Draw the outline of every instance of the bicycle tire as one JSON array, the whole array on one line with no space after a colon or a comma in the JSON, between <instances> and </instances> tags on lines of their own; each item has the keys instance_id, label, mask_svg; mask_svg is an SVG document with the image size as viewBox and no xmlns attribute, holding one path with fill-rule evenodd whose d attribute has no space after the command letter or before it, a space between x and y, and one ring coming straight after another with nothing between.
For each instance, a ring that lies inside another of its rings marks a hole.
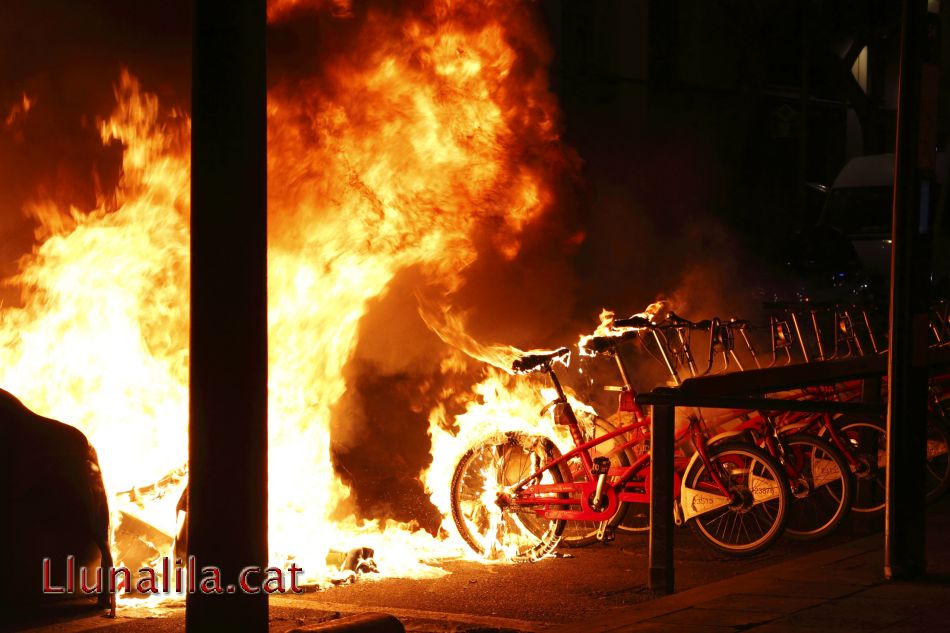
<instances>
[{"instance_id":1,"label":"bicycle tire","mask_svg":"<svg viewBox=\"0 0 950 633\"><path fill-rule=\"evenodd\" d=\"M507 433L502 436L486 439L469 449L457 463L451 483L451 509L454 523L463 540L479 555L486 558L503 558L518 562L536 561L550 554L559 543L565 526L565 520L543 518L530 508L514 506L503 508L490 498L492 489L516 483L535 469L561 456L558 449L548 438L517 433ZM557 467L546 471L540 480L545 483L562 483L564 477Z\"/></svg>"},{"instance_id":2,"label":"bicycle tire","mask_svg":"<svg viewBox=\"0 0 950 633\"><path fill-rule=\"evenodd\" d=\"M820 538L834 531L849 513L852 501L853 481L851 470L845 457L837 447L823 439L809 434L799 433L783 438L785 452L782 461L791 486L791 492L788 521L785 530L789 538L806 541Z\"/></svg>"},{"instance_id":3,"label":"bicycle tire","mask_svg":"<svg viewBox=\"0 0 950 633\"><path fill-rule=\"evenodd\" d=\"M840 434L854 457L861 461L858 466L848 466L854 475L853 500L851 510L856 513L867 514L882 512L884 508L886 491L886 431L883 422L876 419L851 416L840 416L834 420L836 432Z\"/></svg>"},{"instance_id":4,"label":"bicycle tire","mask_svg":"<svg viewBox=\"0 0 950 633\"><path fill-rule=\"evenodd\" d=\"M725 442L709 449L710 463L721 465L725 482L735 499L733 503L689 518L690 528L702 538L706 544L718 551L734 557L747 557L762 552L782 536L788 516L790 493L788 483L781 465L764 451L746 443L736 442ZM688 470L683 480L689 488L715 490L710 474L702 461L698 460ZM749 483L750 473L775 485L775 497L756 504ZM753 537L753 528L760 528L761 535Z\"/></svg>"}]
</instances>

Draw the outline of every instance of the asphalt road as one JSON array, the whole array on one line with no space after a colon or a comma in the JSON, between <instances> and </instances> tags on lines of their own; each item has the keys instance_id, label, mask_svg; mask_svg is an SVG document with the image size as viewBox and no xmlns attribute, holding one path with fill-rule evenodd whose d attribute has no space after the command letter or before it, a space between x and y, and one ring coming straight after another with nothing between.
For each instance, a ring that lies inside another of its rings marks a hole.
<instances>
[{"instance_id":1,"label":"asphalt road","mask_svg":"<svg viewBox=\"0 0 950 633\"><path fill-rule=\"evenodd\" d=\"M534 563L489 565L463 561L445 562L444 567L453 573L441 579L421 580L382 579L375 581L364 579L352 585L277 600L271 603L281 607L316 608L343 612L369 607L385 610L404 619L423 619L428 614L438 614L452 621L524 630L579 620L615 609L623 609L653 597L647 586L647 535L619 534L615 542L576 549L559 549L559 556ZM675 545L677 591L739 574L846 540L853 529L849 526L837 535L809 544L784 540L764 554L746 559L731 558L713 551L687 529L677 529Z\"/></svg>"},{"instance_id":2,"label":"asphalt road","mask_svg":"<svg viewBox=\"0 0 950 633\"><path fill-rule=\"evenodd\" d=\"M540 631L552 625L578 621L652 599L647 587L647 539L645 535L619 534L615 542L578 549L560 549L557 557L526 564L486 564L464 561L447 561L442 564L451 574L439 579L374 579L372 575L364 576L354 584L271 598L271 633L283 633L291 628L353 613L380 611L396 615L410 631L445 633L460 631ZM677 529L675 543L677 591L740 574L848 540L855 533L866 533L866 526L845 525L837 534L814 543L800 543L784 539L766 553L747 559L729 558L710 549L687 528ZM183 631L184 608L175 607L156 612L125 613L113 621L97 615L59 617L60 623L34 629L52 633L84 633L88 631L108 631L112 633Z\"/></svg>"}]
</instances>

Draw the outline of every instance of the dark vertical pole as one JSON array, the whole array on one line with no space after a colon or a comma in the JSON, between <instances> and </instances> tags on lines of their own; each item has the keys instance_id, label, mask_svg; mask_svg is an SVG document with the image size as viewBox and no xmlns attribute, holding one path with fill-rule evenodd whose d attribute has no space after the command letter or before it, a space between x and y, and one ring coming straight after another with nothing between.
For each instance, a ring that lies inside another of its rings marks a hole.
<instances>
[{"instance_id":1,"label":"dark vertical pole","mask_svg":"<svg viewBox=\"0 0 950 633\"><path fill-rule=\"evenodd\" d=\"M267 565L267 390L266 263L266 155L265 0L235 0L226 4L199 0L194 3L191 260L190 455L188 548L198 567L220 567L223 595L196 593L187 596L186 626L189 633L212 631L266 632L268 627L267 595L227 591L244 567ZM251 575L251 580L260 582L260 575Z\"/></svg>"},{"instance_id":2,"label":"dark vertical pole","mask_svg":"<svg viewBox=\"0 0 950 633\"><path fill-rule=\"evenodd\" d=\"M799 146L798 151L798 177L799 199L799 216L803 221L808 215L808 201L806 184L808 180L808 150L809 146L808 135L809 104L810 90L809 82L810 48L809 44L810 26L810 2L805 2L800 4L802 13L801 20L800 65L800 77L798 135Z\"/></svg>"},{"instance_id":3,"label":"dark vertical pole","mask_svg":"<svg viewBox=\"0 0 950 633\"><path fill-rule=\"evenodd\" d=\"M670 88L674 86L676 81L676 71L678 4L677 0L649 0L648 9L648 75L651 88Z\"/></svg>"},{"instance_id":4,"label":"dark vertical pole","mask_svg":"<svg viewBox=\"0 0 950 633\"><path fill-rule=\"evenodd\" d=\"M887 476L884 573L887 578L912 578L925 572L924 540L925 534L924 493L926 441L926 368L928 283L927 264L920 255L925 246L921 226L918 155L922 49L927 0L904 0L903 4L895 164L892 238L889 357L888 364Z\"/></svg>"},{"instance_id":5,"label":"dark vertical pole","mask_svg":"<svg viewBox=\"0 0 950 633\"><path fill-rule=\"evenodd\" d=\"M650 522L649 545L649 588L656 593L671 594L674 590L673 531L673 468L675 407L666 405L654 405L651 426Z\"/></svg>"}]
</instances>

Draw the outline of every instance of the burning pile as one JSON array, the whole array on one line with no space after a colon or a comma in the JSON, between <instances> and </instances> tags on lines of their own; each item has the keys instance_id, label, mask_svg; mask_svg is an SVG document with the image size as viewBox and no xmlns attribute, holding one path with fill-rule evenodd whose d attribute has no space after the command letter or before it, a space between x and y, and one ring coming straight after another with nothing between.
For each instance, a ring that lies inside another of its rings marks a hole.
<instances>
[{"instance_id":1,"label":"burning pile","mask_svg":"<svg viewBox=\"0 0 950 633\"><path fill-rule=\"evenodd\" d=\"M523 234L551 208L553 182L567 163L555 129L556 109L543 67L549 55L526 3L429 0L411 14L373 6L356 11L342 2L331 3L336 19L347 20L347 42L324 44L317 68L277 74L268 99L270 403L270 539L272 564L298 561L312 581L322 580L327 551L367 547L380 552L379 571L386 575L442 574L423 561L456 551L454 544L408 524L359 515L347 485L335 470L331 442L359 442L359 429L348 428L339 405L348 389L347 372L360 339L362 318L404 277L440 311L451 304L465 282L465 272L484 254L509 263L520 255ZM189 120L183 112L166 110L125 71L116 84L116 109L99 126L103 142L124 145L121 181L90 211L63 208L57 200L40 199L27 209L38 224L38 245L21 262L20 274L7 281L20 289L23 306L0 311L0 383L38 412L76 424L96 446L115 508L146 522L170 539L177 530L176 508L185 479L176 475L187 460ZM445 379L444 403L432 411L433 462L424 479L444 512L445 467L471 432L485 433L486 414L497 427L534 423L540 401L536 390L524 381L514 388L501 373L484 374L462 354L440 345L431 363ZM280 20L307 4L289 0L272 4L270 18ZM395 372L409 370L398 345L389 361ZM473 394L481 407L449 420Z\"/></svg>"}]
</instances>

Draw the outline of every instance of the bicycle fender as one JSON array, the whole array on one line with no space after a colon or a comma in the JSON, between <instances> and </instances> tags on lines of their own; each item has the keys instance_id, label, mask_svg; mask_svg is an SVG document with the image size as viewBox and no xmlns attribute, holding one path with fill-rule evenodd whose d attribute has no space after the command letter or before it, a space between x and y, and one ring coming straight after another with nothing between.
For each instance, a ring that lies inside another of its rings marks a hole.
<instances>
[{"instance_id":1,"label":"bicycle fender","mask_svg":"<svg viewBox=\"0 0 950 633\"><path fill-rule=\"evenodd\" d=\"M726 440L740 436L745 434L745 431L737 430L739 431L728 431L722 432L714 436L707 443L707 447L710 448ZM698 453L693 456L698 456ZM692 460L689 464L692 465Z\"/></svg>"},{"instance_id":2,"label":"bicycle fender","mask_svg":"<svg viewBox=\"0 0 950 633\"><path fill-rule=\"evenodd\" d=\"M703 513L717 509L730 503L731 499L719 494L689 488L686 483L694 469L698 467L697 462L702 465L701 457L697 451L691 457L687 466L684 470L680 482L680 503L684 523L690 519ZM722 436L735 434L735 432L721 433Z\"/></svg>"},{"instance_id":3,"label":"bicycle fender","mask_svg":"<svg viewBox=\"0 0 950 633\"><path fill-rule=\"evenodd\" d=\"M680 499L680 505L683 515L683 521L685 522L699 515L728 505L732 502L731 498L722 495L687 487L684 482L681 488Z\"/></svg>"},{"instance_id":4,"label":"bicycle fender","mask_svg":"<svg viewBox=\"0 0 950 633\"><path fill-rule=\"evenodd\" d=\"M797 422L781 426L778 430L779 434L782 436L790 435L801 431L812 425L813 421L805 421L801 422Z\"/></svg>"}]
</instances>

